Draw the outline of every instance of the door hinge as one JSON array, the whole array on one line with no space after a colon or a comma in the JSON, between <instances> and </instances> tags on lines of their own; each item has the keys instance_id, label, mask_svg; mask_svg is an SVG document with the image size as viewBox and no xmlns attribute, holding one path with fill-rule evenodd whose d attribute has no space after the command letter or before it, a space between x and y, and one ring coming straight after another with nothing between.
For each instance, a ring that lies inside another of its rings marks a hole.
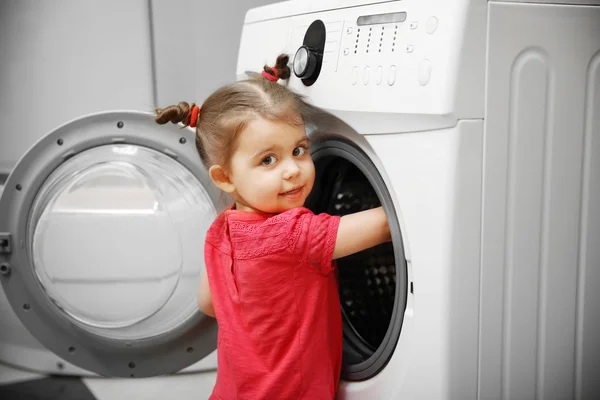
<instances>
[{"instance_id":1,"label":"door hinge","mask_svg":"<svg viewBox=\"0 0 600 400\"><path fill-rule=\"evenodd\" d=\"M0 232L0 254L4 253L9 254L7 253L11 253L12 249L11 242L11 237L10 233L6 233Z\"/></svg>"}]
</instances>

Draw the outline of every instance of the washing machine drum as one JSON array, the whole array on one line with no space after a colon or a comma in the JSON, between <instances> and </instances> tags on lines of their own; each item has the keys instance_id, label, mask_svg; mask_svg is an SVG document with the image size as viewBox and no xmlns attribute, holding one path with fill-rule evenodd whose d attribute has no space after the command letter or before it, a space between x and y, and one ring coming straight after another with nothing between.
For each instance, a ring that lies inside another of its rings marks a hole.
<instances>
[{"instance_id":1,"label":"washing machine drum","mask_svg":"<svg viewBox=\"0 0 600 400\"><path fill-rule=\"evenodd\" d=\"M387 363L393 352L399 336L403 314L406 304L406 267L398 222L393 211L390 195L372 161L358 148L347 142L339 140L328 140L315 146L313 153L316 170L315 188L307 201L307 206L316 213L325 212L329 214L342 216L384 205L390 224L393 241L366 250L337 260L339 292L343 318L344 350L343 354L344 360L343 377L348 380L364 380L376 375Z\"/></svg>"},{"instance_id":2,"label":"washing machine drum","mask_svg":"<svg viewBox=\"0 0 600 400\"><path fill-rule=\"evenodd\" d=\"M159 375L176 372L202 358L216 348L216 322L198 311L196 301L197 283L204 267L203 246L205 233L220 209L226 207L196 153L194 131L173 125L159 127L150 113L117 112L91 115L68 123L47 135L27 152L12 171L0 200L0 279L12 307L27 329L46 347L72 364L102 375L136 377Z\"/></svg>"}]
</instances>

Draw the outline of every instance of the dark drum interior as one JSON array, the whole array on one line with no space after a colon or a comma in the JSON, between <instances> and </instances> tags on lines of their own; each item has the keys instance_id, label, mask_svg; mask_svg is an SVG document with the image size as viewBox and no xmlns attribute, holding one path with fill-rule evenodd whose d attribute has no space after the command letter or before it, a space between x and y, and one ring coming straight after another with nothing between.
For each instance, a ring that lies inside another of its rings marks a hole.
<instances>
[{"instance_id":1,"label":"dark drum interior","mask_svg":"<svg viewBox=\"0 0 600 400\"><path fill-rule=\"evenodd\" d=\"M393 243L385 243L378 246L338 260L338 275L344 334L344 361L345 379L349 379L348 372L353 366L362 365L374 355L384 357L383 361L379 360L377 371L387 362L393 350L385 351L385 355L381 356L384 339L389 340L389 332L394 311L396 292L396 262ZM363 172L352 162L345 158L333 155L328 155L326 151L324 156L314 158L316 170L316 179L314 189L307 201L307 207L317 214L323 212L340 216L380 206L381 202L375 190ZM365 379L376 373L361 377Z\"/></svg>"}]
</instances>

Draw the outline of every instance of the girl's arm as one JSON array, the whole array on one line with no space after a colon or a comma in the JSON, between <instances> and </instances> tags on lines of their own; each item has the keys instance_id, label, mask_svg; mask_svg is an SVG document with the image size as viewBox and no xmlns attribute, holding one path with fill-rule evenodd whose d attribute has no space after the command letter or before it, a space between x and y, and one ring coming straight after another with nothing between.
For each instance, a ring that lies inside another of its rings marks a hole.
<instances>
[{"instance_id":1,"label":"girl's arm","mask_svg":"<svg viewBox=\"0 0 600 400\"><path fill-rule=\"evenodd\" d=\"M333 253L333 259L340 258L355 253L391 240L391 235L386 215L382 207L376 208L342 216L339 224L335 247Z\"/></svg>"},{"instance_id":2,"label":"girl's arm","mask_svg":"<svg viewBox=\"0 0 600 400\"><path fill-rule=\"evenodd\" d=\"M201 312L212 317L215 317L215 312L213 306L206 270L204 270L201 276L200 283L198 289L197 296L198 306Z\"/></svg>"}]
</instances>

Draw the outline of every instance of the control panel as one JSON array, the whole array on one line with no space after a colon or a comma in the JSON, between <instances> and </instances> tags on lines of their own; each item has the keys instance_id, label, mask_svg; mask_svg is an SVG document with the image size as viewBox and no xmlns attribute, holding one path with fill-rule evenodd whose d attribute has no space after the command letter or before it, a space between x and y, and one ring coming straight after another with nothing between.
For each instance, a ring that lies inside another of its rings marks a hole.
<instances>
[{"instance_id":1,"label":"control panel","mask_svg":"<svg viewBox=\"0 0 600 400\"><path fill-rule=\"evenodd\" d=\"M485 27L486 9L482 2L462 0L449 1L405 0L344 7L343 1L333 2L336 7L312 12L303 9L296 14L294 9L295 1L273 7L273 13L269 14L269 5L260 9L265 18L261 20L256 14L247 17L243 30L238 63L238 78L243 78L246 71L260 71L263 65L272 63L279 53L290 54L290 67L294 70L289 83L290 87L306 96L316 105L324 109L357 112L449 116L457 118L481 118L483 114L485 64ZM316 71L316 75L308 80L307 73ZM320 39L325 43L319 47Z\"/></svg>"}]
</instances>

